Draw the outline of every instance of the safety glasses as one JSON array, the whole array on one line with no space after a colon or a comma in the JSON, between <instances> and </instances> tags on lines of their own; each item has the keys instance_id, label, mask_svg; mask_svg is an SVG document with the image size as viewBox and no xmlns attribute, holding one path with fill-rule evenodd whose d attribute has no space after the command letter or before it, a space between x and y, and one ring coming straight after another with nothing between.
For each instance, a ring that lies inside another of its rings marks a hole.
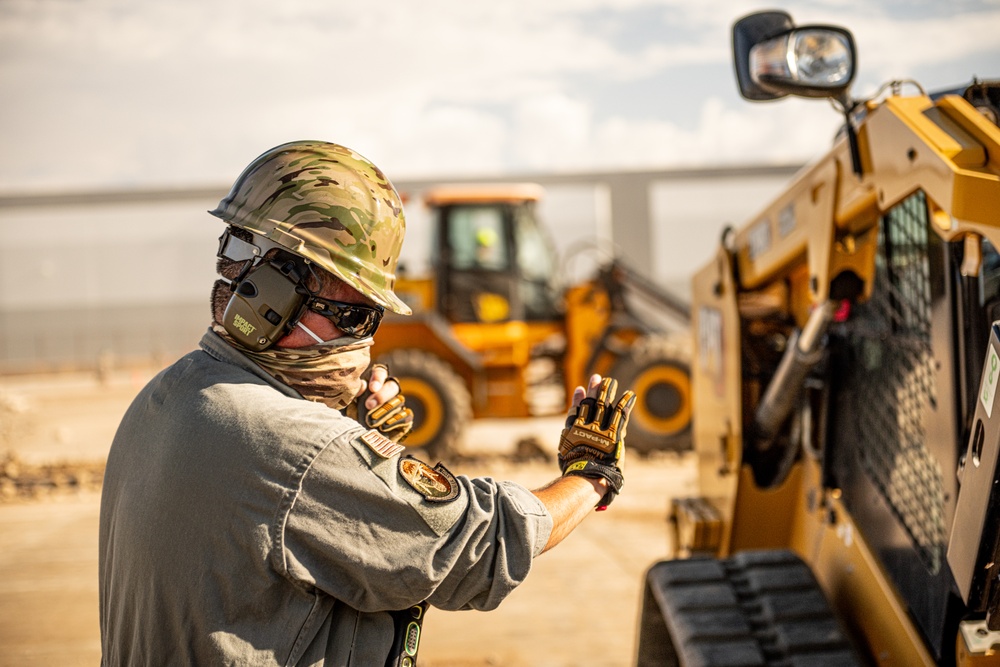
<instances>
[{"instance_id":1,"label":"safety glasses","mask_svg":"<svg viewBox=\"0 0 1000 667\"><path fill-rule=\"evenodd\" d=\"M373 335L376 331L384 313L384 308L377 306L372 306L328 300L313 296L306 301L306 307L312 311L327 318L343 333L358 338L365 338Z\"/></svg>"}]
</instances>

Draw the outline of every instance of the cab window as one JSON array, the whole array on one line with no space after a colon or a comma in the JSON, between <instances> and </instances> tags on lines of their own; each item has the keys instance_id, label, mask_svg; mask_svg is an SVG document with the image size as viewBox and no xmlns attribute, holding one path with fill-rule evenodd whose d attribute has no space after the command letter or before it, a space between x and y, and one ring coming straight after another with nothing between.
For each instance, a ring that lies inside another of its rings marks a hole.
<instances>
[{"instance_id":1,"label":"cab window","mask_svg":"<svg viewBox=\"0 0 1000 667\"><path fill-rule=\"evenodd\" d=\"M509 251L503 223L503 212L499 208L483 206L455 206L450 209L448 231L452 268L459 270L505 271L510 269Z\"/></svg>"}]
</instances>

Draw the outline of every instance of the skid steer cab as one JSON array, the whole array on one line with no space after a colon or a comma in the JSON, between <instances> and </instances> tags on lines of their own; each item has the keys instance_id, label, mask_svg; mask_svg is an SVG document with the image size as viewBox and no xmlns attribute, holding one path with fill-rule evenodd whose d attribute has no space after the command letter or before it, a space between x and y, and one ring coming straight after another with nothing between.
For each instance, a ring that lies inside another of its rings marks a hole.
<instances>
[{"instance_id":1,"label":"skid steer cab","mask_svg":"<svg viewBox=\"0 0 1000 667\"><path fill-rule=\"evenodd\" d=\"M835 26L796 26L787 13L770 11L749 15L733 25L732 44L740 93L751 102L792 95L831 99L845 123L828 153L803 169L771 203L726 235L717 253L692 279L694 441L699 464L699 496L674 500L668 526L675 559L655 563L647 573L637 662L641 665L995 665L1000 663L1000 413L996 397L1000 376L1000 81L979 81L932 95L913 82L891 82L867 100L850 96L857 51L851 32Z\"/></svg>"},{"instance_id":2,"label":"skid steer cab","mask_svg":"<svg viewBox=\"0 0 1000 667\"><path fill-rule=\"evenodd\" d=\"M575 285L562 284L557 256L535 212L544 191L537 183L443 185L426 190L423 200L431 215L431 273L422 276L402 275L394 290L413 308L413 316L384 318L372 354L399 379L408 406L414 411L414 427L404 445L426 449L433 458L458 453L465 428L473 418L520 418L560 414L567 408L571 392L593 373L612 374L624 386L634 388L639 397L629 424L629 445L634 452L690 449L691 390L689 376L690 337L688 304L616 260L603 265L592 278Z\"/></svg>"}]
</instances>

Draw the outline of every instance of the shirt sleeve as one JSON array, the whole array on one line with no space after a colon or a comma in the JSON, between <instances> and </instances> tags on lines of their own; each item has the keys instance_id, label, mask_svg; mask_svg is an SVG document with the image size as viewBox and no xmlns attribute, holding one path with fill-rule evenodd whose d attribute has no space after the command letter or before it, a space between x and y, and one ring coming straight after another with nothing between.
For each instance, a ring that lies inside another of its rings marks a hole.
<instances>
[{"instance_id":1,"label":"shirt sleeve","mask_svg":"<svg viewBox=\"0 0 1000 667\"><path fill-rule=\"evenodd\" d=\"M493 609L526 578L534 556L542 551L552 529L552 519L542 503L529 490L515 483L453 475L440 464L433 468L413 458L372 447L361 437L365 433L360 430L339 437L321 450L305 469L287 512L278 512L276 563L289 578L305 587L316 587L360 611L400 610L424 599L441 609Z\"/></svg>"}]
</instances>

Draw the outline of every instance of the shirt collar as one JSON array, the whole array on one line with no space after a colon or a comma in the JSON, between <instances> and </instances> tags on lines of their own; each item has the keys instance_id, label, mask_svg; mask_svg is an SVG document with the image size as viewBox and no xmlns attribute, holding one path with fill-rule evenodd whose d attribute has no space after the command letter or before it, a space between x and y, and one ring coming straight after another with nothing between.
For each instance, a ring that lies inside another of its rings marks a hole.
<instances>
[{"instance_id":1,"label":"shirt collar","mask_svg":"<svg viewBox=\"0 0 1000 667\"><path fill-rule=\"evenodd\" d=\"M202 338L199 344L202 349L211 356L219 361L237 366L263 380L269 385L291 397L301 398L301 394L294 389L281 382L266 372L236 348L225 341L217 334L210 327Z\"/></svg>"}]
</instances>

